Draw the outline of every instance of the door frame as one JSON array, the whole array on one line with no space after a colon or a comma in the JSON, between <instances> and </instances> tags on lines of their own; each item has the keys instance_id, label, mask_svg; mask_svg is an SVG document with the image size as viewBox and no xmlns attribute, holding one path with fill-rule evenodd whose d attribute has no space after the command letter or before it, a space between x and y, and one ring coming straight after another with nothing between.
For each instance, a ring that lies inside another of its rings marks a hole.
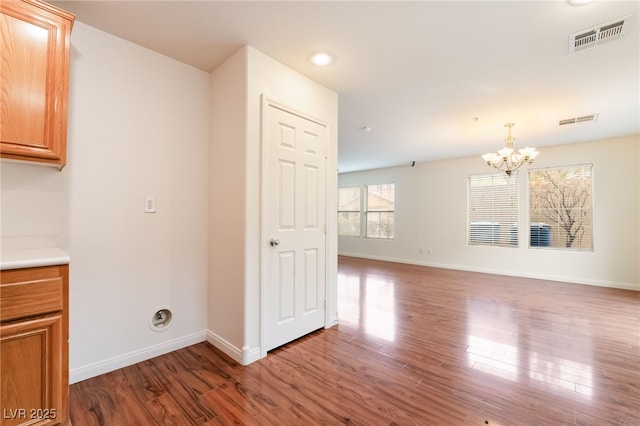
<instances>
[{"instance_id":1,"label":"door frame","mask_svg":"<svg viewBox=\"0 0 640 426\"><path fill-rule=\"evenodd\" d=\"M328 261L329 243L327 228L329 209L328 197L329 193L328 189L330 182L328 166L328 158L330 151L331 135L328 123L313 116L298 110L274 99L266 94L261 94L260 127L260 138L261 174L260 192L261 196L260 205L261 216L260 221L260 313L260 358L267 357L266 342L266 325L267 319L266 292L268 275L268 263L270 252L267 248L269 239L268 228L269 199L268 195L269 183L269 163L270 148L267 143L267 114L268 108L272 107L313 122L326 128L326 143L324 155L325 167L325 175L324 190L325 194L324 257L325 280L324 285L324 328L328 325L328 313L327 304L329 285L329 265Z\"/></svg>"}]
</instances>

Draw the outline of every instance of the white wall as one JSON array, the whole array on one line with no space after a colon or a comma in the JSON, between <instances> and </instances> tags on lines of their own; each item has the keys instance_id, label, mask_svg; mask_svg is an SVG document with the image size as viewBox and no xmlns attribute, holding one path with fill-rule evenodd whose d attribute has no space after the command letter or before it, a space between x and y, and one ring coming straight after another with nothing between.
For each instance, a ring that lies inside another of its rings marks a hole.
<instances>
[{"instance_id":1,"label":"white wall","mask_svg":"<svg viewBox=\"0 0 640 426\"><path fill-rule=\"evenodd\" d=\"M217 248L219 234L213 229L210 237L209 328L211 341L239 362L248 363L260 357L261 305L260 293L261 227L261 100L263 94L289 107L327 123L330 134L330 149L327 170L337 170L337 112L338 98L336 94L247 45L212 73L213 101L213 126L211 163L212 173L210 185L211 210L210 221L226 228L220 231L229 245ZM328 247L327 296L328 316L327 325L337 322L336 263L337 244L335 215L329 215L328 230L330 237ZM337 179L336 173L329 173L328 210L335 211ZM215 210L213 204L222 205L226 194L230 195L231 208ZM235 112L239 108L245 108L244 114L239 118ZM227 108L234 110L233 114L219 115ZM244 93L243 104L237 98Z\"/></svg>"},{"instance_id":2,"label":"white wall","mask_svg":"<svg viewBox=\"0 0 640 426\"><path fill-rule=\"evenodd\" d=\"M207 166L210 100L208 74L83 24L77 21L73 28L70 77L68 166L62 172L66 178L62 195L68 203L68 241L62 246L70 254L70 357L71 383L205 339L207 278ZM147 324L158 307L167 305L174 313L173 325L164 332L153 332ZM157 204L157 214L143 214L145 195L155 195Z\"/></svg>"},{"instance_id":3,"label":"white wall","mask_svg":"<svg viewBox=\"0 0 640 426\"><path fill-rule=\"evenodd\" d=\"M257 348L260 343L260 277L259 272L261 247L260 246L260 216L254 212L259 212L261 188L261 166L260 146L261 124L261 100L263 94L298 112L306 114L326 124L328 128L329 144L327 167L327 212L334 212L337 208L337 172L337 168L338 94L314 82L253 48L248 47L249 73L247 99L247 136L248 140L247 161L247 246L248 262L245 268L247 278L245 322L245 344L250 348ZM327 217L327 232L329 236L327 246L327 318L326 325L330 326L337 323L337 218L335 214L329 213Z\"/></svg>"},{"instance_id":4,"label":"white wall","mask_svg":"<svg viewBox=\"0 0 640 426\"><path fill-rule=\"evenodd\" d=\"M210 75L76 21L72 35L69 104L68 165L62 172L41 166L2 163L2 246L60 246L70 254L70 383L74 383L208 338L245 362L260 354L260 116L261 94L267 94L300 111L311 114L329 125L331 140L328 170L337 169L337 95L251 48L245 47ZM337 245L335 215L330 215L328 252L328 325L337 322L336 265ZM167 306L173 310L173 325L163 332L152 331L148 324L156 309ZM337 175L329 173L329 209L335 210ZM156 196L157 214L143 214L144 196Z\"/></svg>"},{"instance_id":5,"label":"white wall","mask_svg":"<svg viewBox=\"0 0 640 426\"><path fill-rule=\"evenodd\" d=\"M245 193L246 181L246 101L247 57L242 49L218 67L211 75L211 89L212 107L210 120L212 129L209 164L209 243L208 266L209 270L208 305L208 320L209 340L225 352L237 358L243 346L244 339L245 245L245 217L246 211Z\"/></svg>"},{"instance_id":6,"label":"white wall","mask_svg":"<svg viewBox=\"0 0 640 426\"><path fill-rule=\"evenodd\" d=\"M3 160L0 164L1 178L1 225L2 249L37 247L58 247L63 244L67 234L67 217L66 170L60 173L55 167L7 162Z\"/></svg>"},{"instance_id":7,"label":"white wall","mask_svg":"<svg viewBox=\"0 0 640 426\"><path fill-rule=\"evenodd\" d=\"M342 254L449 268L513 275L640 290L640 242L638 238L640 230L640 136L630 137L544 148L531 168L593 163L594 183L594 252L574 252L544 249L528 249L528 240L521 238L519 248L468 246L467 241L467 175L492 171L479 157L474 157L418 164L414 167L407 166L340 174L339 185L388 183L396 183L396 239L389 241L339 236L339 252ZM527 198L527 179L520 179L520 218L519 229L528 229Z\"/></svg>"}]
</instances>

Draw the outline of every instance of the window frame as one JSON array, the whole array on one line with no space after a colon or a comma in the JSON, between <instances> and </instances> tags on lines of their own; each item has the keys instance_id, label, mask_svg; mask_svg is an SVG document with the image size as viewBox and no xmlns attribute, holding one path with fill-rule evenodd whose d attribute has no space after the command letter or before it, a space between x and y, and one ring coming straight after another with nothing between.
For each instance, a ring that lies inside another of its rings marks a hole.
<instances>
[{"instance_id":1,"label":"window frame","mask_svg":"<svg viewBox=\"0 0 640 426\"><path fill-rule=\"evenodd\" d=\"M358 184L353 185L344 185L338 187L338 236L341 237L360 238L362 235L362 206L363 202L362 198L362 185ZM347 188L357 188L358 198L358 210L341 210L340 195L340 190ZM357 235L348 234L344 234L340 233L340 213L347 213L349 214L354 213L358 213L358 223L357 227L358 233Z\"/></svg>"},{"instance_id":2,"label":"window frame","mask_svg":"<svg viewBox=\"0 0 640 426\"><path fill-rule=\"evenodd\" d=\"M396 197L395 193L396 187L395 182L389 182L391 183L367 184L363 185L363 214L364 238L378 240L394 240L395 238L396 227L395 222L395 213ZM393 190L392 210L384 209L372 209L369 207L370 187L384 187L387 186L391 186ZM390 226L391 230L390 236L382 236L379 231L376 237L369 234L369 214L376 214L389 213L393 219Z\"/></svg>"}]
</instances>

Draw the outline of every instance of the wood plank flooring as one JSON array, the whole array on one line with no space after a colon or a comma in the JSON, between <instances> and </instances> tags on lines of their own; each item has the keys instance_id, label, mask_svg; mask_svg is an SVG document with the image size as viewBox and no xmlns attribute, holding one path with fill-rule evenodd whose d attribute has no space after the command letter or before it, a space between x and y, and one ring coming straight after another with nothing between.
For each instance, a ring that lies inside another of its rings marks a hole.
<instances>
[{"instance_id":1,"label":"wood plank flooring","mask_svg":"<svg viewBox=\"0 0 640 426\"><path fill-rule=\"evenodd\" d=\"M107 425L341 425L640 425L640 292L483 274L340 257L338 282L340 325L327 330L321 330L275 350L264 359L245 367L237 364L208 343L201 343L70 386L71 416L74 426Z\"/></svg>"}]
</instances>

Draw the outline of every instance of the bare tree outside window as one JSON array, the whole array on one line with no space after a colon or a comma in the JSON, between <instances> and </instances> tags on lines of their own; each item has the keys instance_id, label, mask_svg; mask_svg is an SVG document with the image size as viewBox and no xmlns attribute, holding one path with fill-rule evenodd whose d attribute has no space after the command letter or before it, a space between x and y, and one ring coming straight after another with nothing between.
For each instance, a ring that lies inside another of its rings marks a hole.
<instances>
[{"instance_id":1,"label":"bare tree outside window","mask_svg":"<svg viewBox=\"0 0 640 426\"><path fill-rule=\"evenodd\" d=\"M529 171L530 207L531 232L530 247L552 247L579 250L589 250L593 249L592 226L592 165L587 165L533 171Z\"/></svg>"}]
</instances>

